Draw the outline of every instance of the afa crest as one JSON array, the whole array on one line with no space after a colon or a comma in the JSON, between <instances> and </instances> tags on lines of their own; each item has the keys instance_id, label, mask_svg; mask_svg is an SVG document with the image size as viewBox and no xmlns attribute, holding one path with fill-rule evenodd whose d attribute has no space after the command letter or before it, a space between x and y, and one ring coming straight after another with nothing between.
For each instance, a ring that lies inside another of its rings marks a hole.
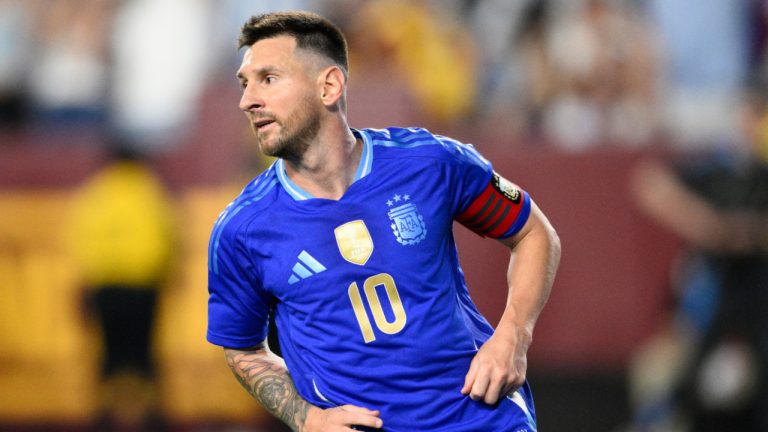
<instances>
[{"instance_id":1,"label":"afa crest","mask_svg":"<svg viewBox=\"0 0 768 432\"><path fill-rule=\"evenodd\" d=\"M407 201L411 198L407 195L396 195L386 203L391 207L396 202L404 201L406 204L391 208L388 215L392 223L390 225L398 242L404 245L415 245L422 241L427 236L427 230L423 216L419 213L415 204Z\"/></svg>"}]
</instances>

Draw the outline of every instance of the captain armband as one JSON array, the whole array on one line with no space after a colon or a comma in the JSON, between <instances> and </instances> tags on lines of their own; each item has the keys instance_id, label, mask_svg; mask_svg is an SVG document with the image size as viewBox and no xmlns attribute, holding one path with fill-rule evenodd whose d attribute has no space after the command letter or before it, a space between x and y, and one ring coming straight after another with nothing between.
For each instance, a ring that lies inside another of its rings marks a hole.
<instances>
[{"instance_id":1,"label":"captain armband","mask_svg":"<svg viewBox=\"0 0 768 432\"><path fill-rule=\"evenodd\" d=\"M490 182L480 195L461 213L454 218L459 222L479 235L494 238L506 238L518 232L524 225L530 213L530 198L528 194L517 186L494 172Z\"/></svg>"}]
</instances>

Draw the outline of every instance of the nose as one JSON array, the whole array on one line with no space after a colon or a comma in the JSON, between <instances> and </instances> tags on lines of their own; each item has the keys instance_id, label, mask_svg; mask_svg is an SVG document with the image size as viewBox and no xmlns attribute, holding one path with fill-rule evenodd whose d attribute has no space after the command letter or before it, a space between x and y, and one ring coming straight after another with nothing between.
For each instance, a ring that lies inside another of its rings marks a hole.
<instances>
[{"instance_id":1,"label":"nose","mask_svg":"<svg viewBox=\"0 0 768 432\"><path fill-rule=\"evenodd\" d=\"M243 91L239 105L240 109L245 112L251 112L264 106L264 101L258 93L255 86L248 84L243 90Z\"/></svg>"}]
</instances>

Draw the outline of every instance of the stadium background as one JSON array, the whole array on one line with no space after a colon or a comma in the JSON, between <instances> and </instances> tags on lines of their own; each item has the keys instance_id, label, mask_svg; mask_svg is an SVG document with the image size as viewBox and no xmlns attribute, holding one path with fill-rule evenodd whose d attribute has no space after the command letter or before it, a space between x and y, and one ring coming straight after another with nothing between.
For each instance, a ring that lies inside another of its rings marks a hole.
<instances>
[{"instance_id":1,"label":"stadium background","mask_svg":"<svg viewBox=\"0 0 768 432\"><path fill-rule=\"evenodd\" d=\"M207 240L214 220L225 204L268 162L254 155L248 129L236 107L240 92L233 76L240 59L234 43L240 24L253 12L301 7L327 14L345 29L351 42L350 122L353 127L422 126L473 144L493 162L497 170L530 191L561 234L564 254L552 297L538 324L529 364L543 430L613 431L631 419L626 374L636 348L655 330L669 309L669 276L680 241L641 214L632 196L632 172L638 161L667 153L693 152L739 140L737 109L745 83L762 69L765 12L761 1L608 0L602 1L378 1L46 0L0 0L0 422L0 430L79 430L89 423L97 402L95 389L100 351L95 325L81 310L78 276L63 243L63 227L75 187L104 164L106 135L116 130L131 135L150 156L151 165L171 188L180 234L174 273L162 292L156 341L162 413L179 430L234 430L263 427L267 417L230 376L220 349L205 343ZM456 228L464 269L476 302L493 324L500 317L506 255L503 247L481 240L461 227Z\"/></svg>"}]
</instances>

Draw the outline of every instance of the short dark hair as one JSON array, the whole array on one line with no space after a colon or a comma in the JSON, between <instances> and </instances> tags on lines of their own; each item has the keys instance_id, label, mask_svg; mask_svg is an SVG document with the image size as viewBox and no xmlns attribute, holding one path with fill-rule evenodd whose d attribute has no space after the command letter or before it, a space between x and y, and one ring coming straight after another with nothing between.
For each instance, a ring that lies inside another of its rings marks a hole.
<instances>
[{"instance_id":1,"label":"short dark hair","mask_svg":"<svg viewBox=\"0 0 768 432\"><path fill-rule=\"evenodd\" d=\"M289 11L285 12L276 12L252 16L243 26L238 40L239 48L251 46L261 40L283 35L289 35L296 39L297 47L318 53L328 58L341 68L344 74L348 74L347 42L341 30L329 20L317 14L304 11Z\"/></svg>"}]
</instances>

